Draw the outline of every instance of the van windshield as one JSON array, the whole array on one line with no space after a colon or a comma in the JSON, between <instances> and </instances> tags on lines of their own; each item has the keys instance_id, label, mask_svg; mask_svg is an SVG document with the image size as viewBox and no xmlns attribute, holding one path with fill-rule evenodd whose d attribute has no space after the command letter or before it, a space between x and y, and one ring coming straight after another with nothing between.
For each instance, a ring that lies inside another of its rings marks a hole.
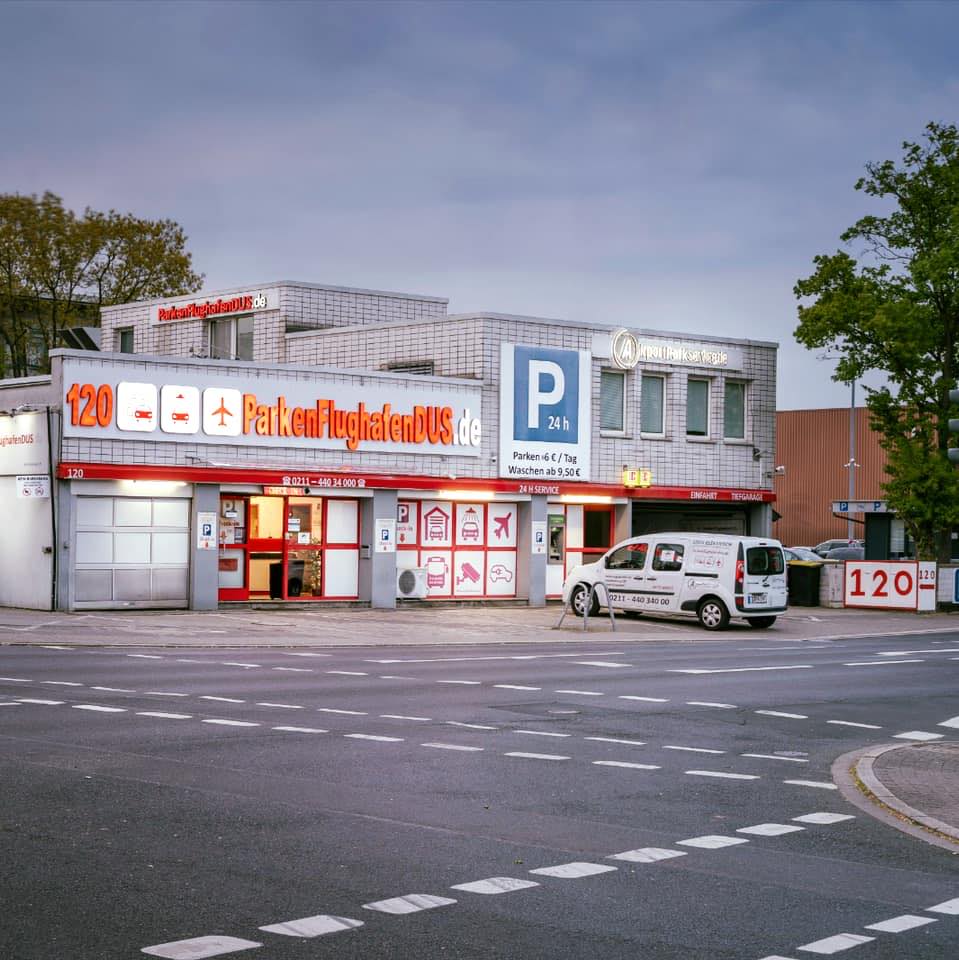
<instances>
[{"instance_id":1,"label":"van windshield","mask_svg":"<svg viewBox=\"0 0 959 960\"><path fill-rule=\"evenodd\" d=\"M767 546L769 547L752 547L747 549L746 558L747 574L760 576L776 574L782 574L784 570L784 561L783 552L780 547Z\"/></svg>"}]
</instances>

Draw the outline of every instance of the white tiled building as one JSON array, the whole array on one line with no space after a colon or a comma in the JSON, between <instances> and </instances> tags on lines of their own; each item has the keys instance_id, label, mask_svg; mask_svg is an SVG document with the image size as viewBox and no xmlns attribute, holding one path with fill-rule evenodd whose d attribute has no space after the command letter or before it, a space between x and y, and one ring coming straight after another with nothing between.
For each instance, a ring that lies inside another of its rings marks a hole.
<instances>
[{"instance_id":1,"label":"white tiled building","mask_svg":"<svg viewBox=\"0 0 959 960\"><path fill-rule=\"evenodd\" d=\"M27 404L51 413L60 550L56 554L56 606L68 608L139 605L208 607L230 601L334 599L392 606L398 594L447 599L512 599L538 603L558 594L566 569L632 533L671 529L699 529L769 535L771 519L777 349L775 344L491 313L450 315L442 298L284 282L103 309L101 353L59 352L50 379L0 384L0 409ZM355 447L335 434L333 409L353 417ZM415 410L436 409L435 433L416 437ZM377 435L401 424L396 415L409 417L405 436ZM214 543L201 536L213 513ZM439 515L447 517L445 536L437 536Z\"/></svg>"}]
</instances>

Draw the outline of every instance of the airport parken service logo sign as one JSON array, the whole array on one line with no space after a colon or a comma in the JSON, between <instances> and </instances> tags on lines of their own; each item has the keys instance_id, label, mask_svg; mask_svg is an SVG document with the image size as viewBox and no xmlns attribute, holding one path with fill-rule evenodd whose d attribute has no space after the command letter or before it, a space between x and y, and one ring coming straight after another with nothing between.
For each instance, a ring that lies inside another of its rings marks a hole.
<instances>
[{"instance_id":1,"label":"airport parken service logo sign","mask_svg":"<svg viewBox=\"0 0 959 960\"><path fill-rule=\"evenodd\" d=\"M633 333L624 328L619 328L611 335L610 342L611 359L616 366L622 369L632 369L637 364L639 357L639 342Z\"/></svg>"}]
</instances>

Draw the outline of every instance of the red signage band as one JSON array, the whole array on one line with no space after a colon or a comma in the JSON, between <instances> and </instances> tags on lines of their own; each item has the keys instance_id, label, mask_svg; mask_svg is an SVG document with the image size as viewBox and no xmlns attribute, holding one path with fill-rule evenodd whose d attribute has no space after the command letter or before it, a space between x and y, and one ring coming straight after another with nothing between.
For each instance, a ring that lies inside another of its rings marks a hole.
<instances>
[{"instance_id":1,"label":"red signage band","mask_svg":"<svg viewBox=\"0 0 959 960\"><path fill-rule=\"evenodd\" d=\"M73 480L107 480L174 481L201 483L251 483L275 487L310 488L312 493L327 489L391 489L429 490L451 488L463 490L555 496L606 496L620 498L698 502L747 503L752 502L772 503L776 494L770 491L713 488L653 487L639 490L611 484L581 483L558 483L490 478L458 478L340 472L303 472L254 469L235 467L196 467L129 464L63 462L57 468L57 478Z\"/></svg>"},{"instance_id":2,"label":"red signage band","mask_svg":"<svg viewBox=\"0 0 959 960\"><path fill-rule=\"evenodd\" d=\"M194 318L204 319L209 316L246 311L252 311L254 299L252 295L235 297L227 300L221 298L214 301L194 302L182 306L162 307L158 307L158 321L167 321Z\"/></svg>"}]
</instances>

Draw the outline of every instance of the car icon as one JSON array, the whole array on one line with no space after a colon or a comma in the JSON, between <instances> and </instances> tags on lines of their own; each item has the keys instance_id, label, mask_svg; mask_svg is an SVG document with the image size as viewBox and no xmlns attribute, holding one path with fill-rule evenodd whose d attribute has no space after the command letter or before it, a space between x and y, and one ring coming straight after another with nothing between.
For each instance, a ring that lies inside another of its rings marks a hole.
<instances>
[{"instance_id":1,"label":"car icon","mask_svg":"<svg viewBox=\"0 0 959 960\"><path fill-rule=\"evenodd\" d=\"M464 541L470 540L478 542L479 538L479 527L477 522L468 520L463 523L461 531L461 540Z\"/></svg>"},{"instance_id":2,"label":"car icon","mask_svg":"<svg viewBox=\"0 0 959 960\"><path fill-rule=\"evenodd\" d=\"M489 577L490 581L495 583L500 581L511 582L513 578L513 573L509 568L502 564L494 564L489 571Z\"/></svg>"},{"instance_id":3,"label":"car icon","mask_svg":"<svg viewBox=\"0 0 959 960\"><path fill-rule=\"evenodd\" d=\"M189 423L189 412L178 411L172 413L171 418L172 422L178 422Z\"/></svg>"},{"instance_id":4,"label":"car icon","mask_svg":"<svg viewBox=\"0 0 959 960\"><path fill-rule=\"evenodd\" d=\"M138 420L152 420L153 416L153 412L149 410L139 410L134 410L134 418Z\"/></svg>"}]
</instances>

